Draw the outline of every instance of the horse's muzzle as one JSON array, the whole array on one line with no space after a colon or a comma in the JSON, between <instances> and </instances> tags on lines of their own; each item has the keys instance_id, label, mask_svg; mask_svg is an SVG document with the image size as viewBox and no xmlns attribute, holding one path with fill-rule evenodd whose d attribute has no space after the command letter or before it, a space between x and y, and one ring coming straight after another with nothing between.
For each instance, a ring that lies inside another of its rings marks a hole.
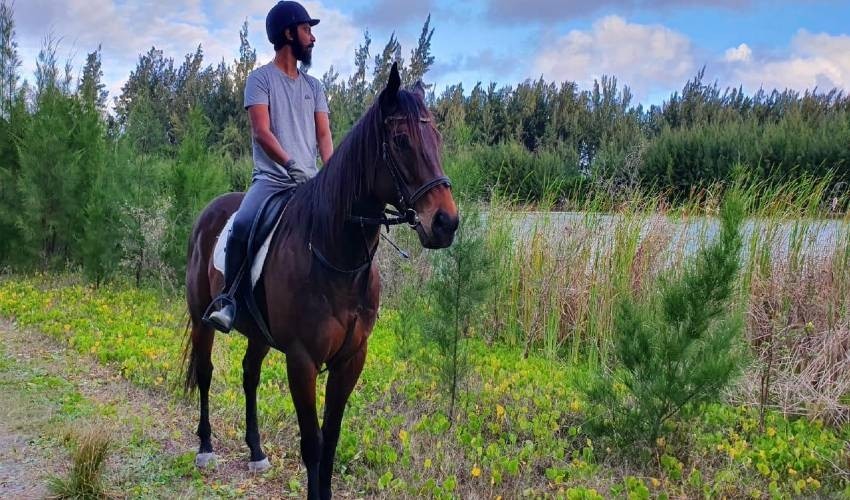
<instances>
[{"instance_id":1,"label":"horse's muzzle","mask_svg":"<svg viewBox=\"0 0 850 500\"><path fill-rule=\"evenodd\" d=\"M432 249L446 248L452 244L454 236L459 224L459 217L457 214L451 215L439 208L434 215L431 224L431 229L429 237L423 242L423 246Z\"/></svg>"}]
</instances>

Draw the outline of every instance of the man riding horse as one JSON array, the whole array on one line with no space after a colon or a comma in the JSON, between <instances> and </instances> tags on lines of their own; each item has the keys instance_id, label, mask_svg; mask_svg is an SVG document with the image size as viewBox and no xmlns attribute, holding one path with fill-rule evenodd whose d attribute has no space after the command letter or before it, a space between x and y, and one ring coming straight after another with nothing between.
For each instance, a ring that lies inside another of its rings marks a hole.
<instances>
[{"instance_id":1,"label":"man riding horse","mask_svg":"<svg viewBox=\"0 0 850 500\"><path fill-rule=\"evenodd\" d=\"M261 210L271 198L278 197L279 206L284 205L296 187L317 174L316 157L317 149L323 164L327 163L333 151L327 100L320 81L297 68L298 61L309 67L316 38L310 29L320 21L310 17L305 8L295 1L281 1L270 10L266 19L266 29L268 38L275 48L274 60L252 71L246 81L244 105L249 114L252 131L253 155L254 166L251 184L235 216L226 248L225 269L225 286L222 294L212 303L222 306L204 318L205 322L226 334L233 326L236 314L235 294L240 290L240 282L250 267L256 242L261 242L267 235L258 233L256 227Z\"/></svg>"}]
</instances>

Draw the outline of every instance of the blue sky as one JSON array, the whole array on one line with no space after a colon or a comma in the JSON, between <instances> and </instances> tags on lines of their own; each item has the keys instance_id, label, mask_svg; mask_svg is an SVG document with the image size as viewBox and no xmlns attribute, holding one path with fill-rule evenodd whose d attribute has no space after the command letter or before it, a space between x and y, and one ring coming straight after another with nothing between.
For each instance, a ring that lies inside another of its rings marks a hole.
<instances>
[{"instance_id":1,"label":"blue sky","mask_svg":"<svg viewBox=\"0 0 850 500\"><path fill-rule=\"evenodd\" d=\"M761 87L805 89L835 87L850 91L850 0L594 0L480 0L461 2L442 0L313 0L302 2L322 23L313 30L317 37L312 73L319 76L332 65L344 76L352 69L353 53L368 28L372 39L372 54L380 50L394 31L400 39L405 58L413 47L427 14L432 13L434 67L426 77L440 92L446 85L461 82L468 91L477 81L510 84L541 76L550 81L576 80L583 89L604 74L613 75L632 88L638 102L659 103L705 65L707 76L723 85L742 86L751 92ZM251 43L257 48L260 62L269 61L273 54L264 34L264 17L274 2L263 0L15 0L17 36L24 65L24 77L32 79L37 51L48 32L61 39L59 55L80 67L87 52L102 44L106 83L113 98L141 54L154 45L179 61L201 43L210 62L231 61L237 56L239 26L248 19Z\"/></svg>"}]
</instances>

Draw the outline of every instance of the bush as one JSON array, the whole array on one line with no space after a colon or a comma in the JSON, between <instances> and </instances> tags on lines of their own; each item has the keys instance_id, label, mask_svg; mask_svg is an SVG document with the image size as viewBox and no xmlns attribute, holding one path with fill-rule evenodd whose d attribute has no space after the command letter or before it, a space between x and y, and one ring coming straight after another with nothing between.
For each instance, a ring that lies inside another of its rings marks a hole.
<instances>
[{"instance_id":1,"label":"bush","mask_svg":"<svg viewBox=\"0 0 850 500\"><path fill-rule=\"evenodd\" d=\"M678 277L668 276L660 280L660 294L638 301L624 289L624 297L617 302L614 324L616 366L587 389L588 399L597 406L597 429L626 441L655 440L660 434L662 426L669 419L702 403L716 400L741 369L745 357L741 346L742 322L739 314L729 310L740 265L739 258L742 241L739 230L744 216L743 200L733 192L727 198L721 210L721 229L716 241L699 251Z\"/></svg>"},{"instance_id":2,"label":"bush","mask_svg":"<svg viewBox=\"0 0 850 500\"><path fill-rule=\"evenodd\" d=\"M850 151L847 147L850 130L846 114L838 114L807 120L796 114L791 114L774 123L762 124L753 119L708 124L685 128L666 128L649 144L644 156L641 178L644 185L661 188L672 187L682 196L694 188L734 178L734 164L742 163L750 166L753 180L781 182L807 175L818 177L834 175L834 182L850 181Z\"/></svg>"},{"instance_id":3,"label":"bush","mask_svg":"<svg viewBox=\"0 0 850 500\"><path fill-rule=\"evenodd\" d=\"M529 151L521 144L510 142L492 146L475 146L459 149L451 154L446 163L447 173L470 199L487 199L494 194L519 203L551 203L559 200L580 177L578 166L579 162L578 155L572 148L566 147Z\"/></svg>"}]
</instances>

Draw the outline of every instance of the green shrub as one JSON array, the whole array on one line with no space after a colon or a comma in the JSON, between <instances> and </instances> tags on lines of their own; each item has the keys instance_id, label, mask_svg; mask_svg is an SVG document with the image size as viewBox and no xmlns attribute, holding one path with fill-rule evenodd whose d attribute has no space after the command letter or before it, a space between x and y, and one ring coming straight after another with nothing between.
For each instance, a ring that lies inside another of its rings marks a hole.
<instances>
[{"instance_id":1,"label":"green shrub","mask_svg":"<svg viewBox=\"0 0 850 500\"><path fill-rule=\"evenodd\" d=\"M740 266L739 255L742 244L740 227L744 214L743 202L739 195L730 193L721 210L721 229L716 241L701 249L685 267L680 276L668 275L660 280L660 293L641 300L633 298L627 288L622 290L623 296L615 306L614 330L616 366L587 388L588 399L596 405L598 429L626 441L655 440L667 420L702 403L716 400L741 369L744 357L740 343L742 328L740 316L730 307Z\"/></svg>"},{"instance_id":2,"label":"green shrub","mask_svg":"<svg viewBox=\"0 0 850 500\"><path fill-rule=\"evenodd\" d=\"M470 331L479 321L483 312L483 306L488 300L494 289L493 274L493 259L486 243L481 216L473 204L461 208L461 223L452 246L434 255L432 276L428 284L428 294L432 307L425 328L426 337L435 343L441 355L438 361L443 385L450 394L449 415L452 419L458 387L467 371L468 366L464 339L470 335Z\"/></svg>"},{"instance_id":3,"label":"green shrub","mask_svg":"<svg viewBox=\"0 0 850 500\"><path fill-rule=\"evenodd\" d=\"M567 147L529 151L522 145L513 141L492 146L478 145L455 149L448 154L445 162L447 173L455 184L455 190L470 200L487 200L494 196L505 198L517 203L539 203L550 204L562 198L581 178L578 168L579 158L574 149Z\"/></svg>"}]
</instances>

